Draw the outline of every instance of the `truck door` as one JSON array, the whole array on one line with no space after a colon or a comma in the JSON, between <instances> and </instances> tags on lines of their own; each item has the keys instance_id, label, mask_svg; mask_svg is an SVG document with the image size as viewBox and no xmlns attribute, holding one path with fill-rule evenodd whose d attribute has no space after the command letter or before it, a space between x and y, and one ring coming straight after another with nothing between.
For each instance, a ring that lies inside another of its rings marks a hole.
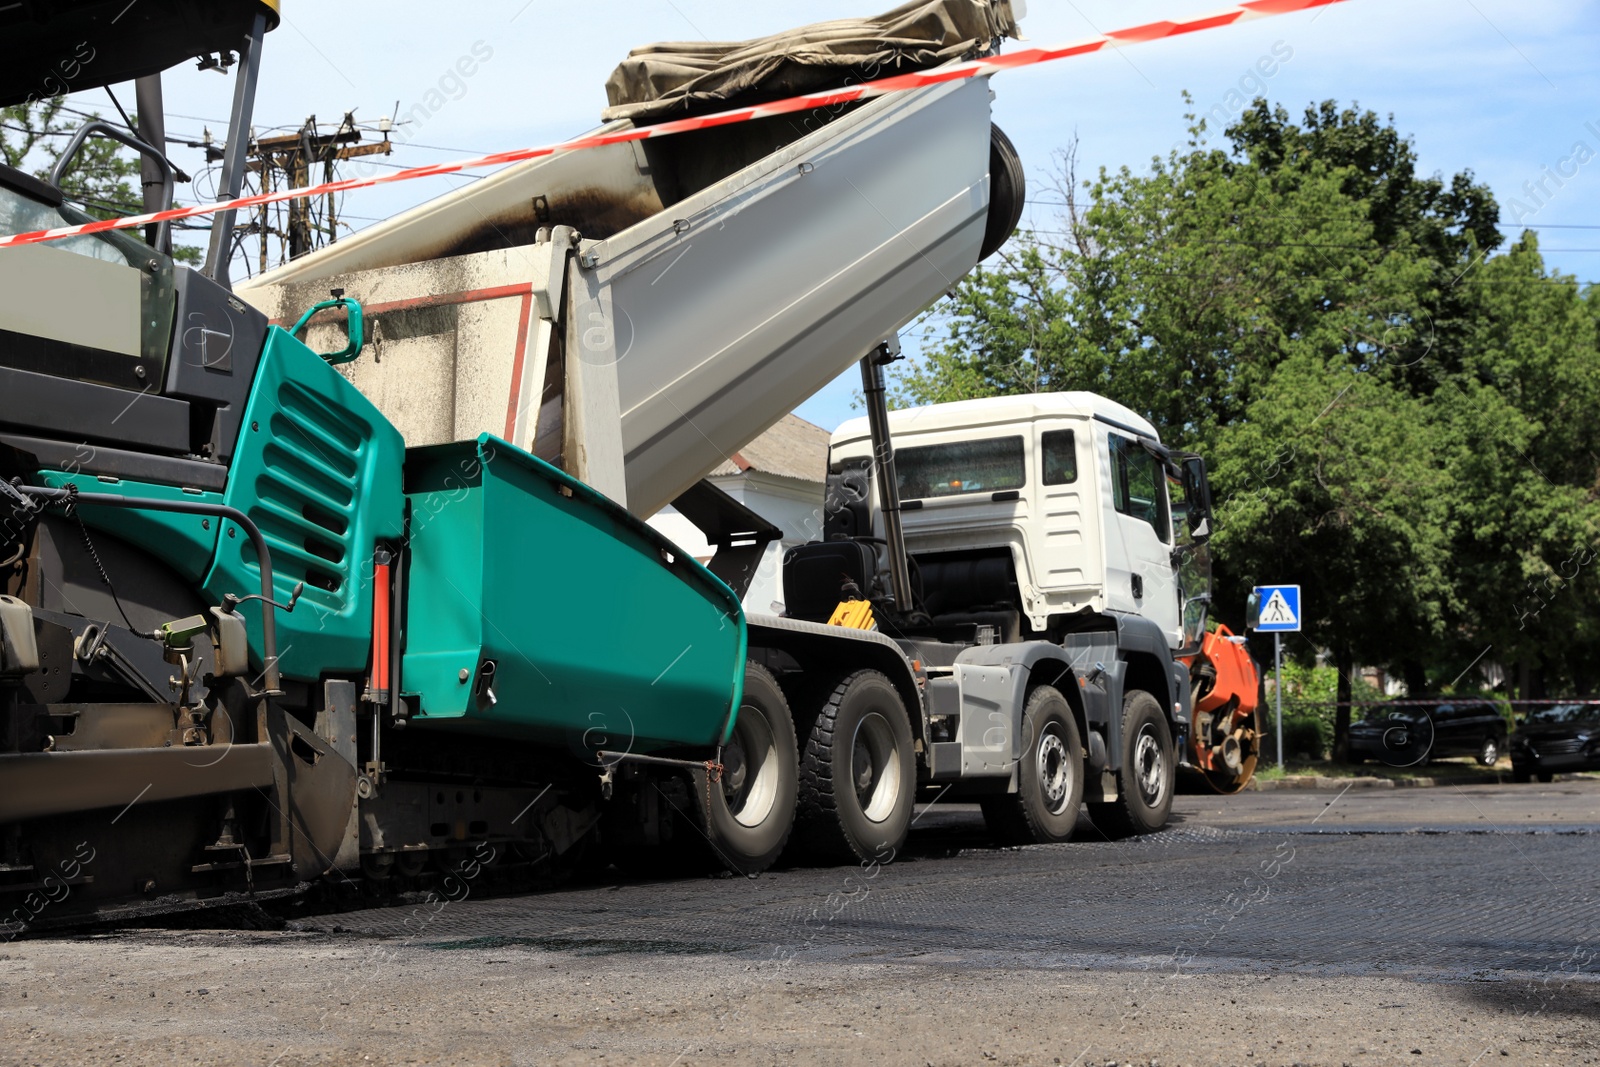
<instances>
[{"instance_id":1,"label":"truck door","mask_svg":"<svg viewBox=\"0 0 1600 1067\"><path fill-rule=\"evenodd\" d=\"M1180 603L1172 565L1172 522L1163 463L1134 438L1109 431L1107 438L1112 510L1107 521L1107 603L1111 609L1137 613L1156 623L1166 633L1173 648L1180 643Z\"/></svg>"},{"instance_id":2,"label":"truck door","mask_svg":"<svg viewBox=\"0 0 1600 1067\"><path fill-rule=\"evenodd\" d=\"M1047 424L1038 438L1039 488L1032 493L1036 504L1031 530L1039 536L1030 538L1029 554L1033 572L1028 579L1040 589L1053 594L1080 597L1100 595L1101 576L1096 565L1101 554L1100 533L1095 517L1100 511L1095 507L1092 453L1087 458L1081 478L1078 430L1061 424Z\"/></svg>"}]
</instances>

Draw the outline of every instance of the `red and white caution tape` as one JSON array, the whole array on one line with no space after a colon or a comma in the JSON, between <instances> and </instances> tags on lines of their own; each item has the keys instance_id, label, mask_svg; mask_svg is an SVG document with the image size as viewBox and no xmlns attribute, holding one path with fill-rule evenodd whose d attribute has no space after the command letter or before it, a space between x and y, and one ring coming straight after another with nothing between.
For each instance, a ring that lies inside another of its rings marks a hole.
<instances>
[{"instance_id":1,"label":"red and white caution tape","mask_svg":"<svg viewBox=\"0 0 1600 1067\"><path fill-rule=\"evenodd\" d=\"M850 103L888 94L1019 68L1278 15L1330 6L1347 0L1248 0L1226 10L1183 21L1161 21L1125 29L1051 48L1030 48L929 70L896 75L840 89L815 92L756 106L579 138L552 145L508 151L458 161L409 168L382 175L350 179L150 213L0 237L0 247L28 244L194 217L219 212L521 162L565 152L655 138L807 110Z\"/></svg>"}]
</instances>

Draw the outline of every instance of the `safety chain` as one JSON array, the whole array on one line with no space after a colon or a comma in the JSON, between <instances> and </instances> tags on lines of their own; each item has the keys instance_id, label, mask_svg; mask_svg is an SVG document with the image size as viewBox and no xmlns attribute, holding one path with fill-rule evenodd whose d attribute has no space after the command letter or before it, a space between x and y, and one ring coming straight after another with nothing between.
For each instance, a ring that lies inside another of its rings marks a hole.
<instances>
[{"instance_id":1,"label":"safety chain","mask_svg":"<svg viewBox=\"0 0 1600 1067\"><path fill-rule=\"evenodd\" d=\"M707 760L702 762L706 772L706 817L710 819L712 810L712 782L720 784L724 766L721 762L714 760Z\"/></svg>"}]
</instances>

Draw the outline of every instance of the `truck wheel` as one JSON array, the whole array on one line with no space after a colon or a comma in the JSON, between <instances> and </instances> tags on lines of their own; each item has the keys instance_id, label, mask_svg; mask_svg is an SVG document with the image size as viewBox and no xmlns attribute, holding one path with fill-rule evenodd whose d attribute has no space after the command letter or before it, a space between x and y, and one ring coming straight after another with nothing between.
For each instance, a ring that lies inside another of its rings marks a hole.
<instances>
[{"instance_id":1,"label":"truck wheel","mask_svg":"<svg viewBox=\"0 0 1600 1067\"><path fill-rule=\"evenodd\" d=\"M1165 825L1172 807L1175 770L1170 732L1162 709L1155 697L1144 691L1134 690L1125 695L1124 707L1122 768L1118 773L1118 797L1116 801L1090 804L1090 813L1097 827L1113 838L1155 832Z\"/></svg>"},{"instance_id":2,"label":"truck wheel","mask_svg":"<svg viewBox=\"0 0 1600 1067\"><path fill-rule=\"evenodd\" d=\"M1064 842L1070 840L1080 812L1084 778L1084 760L1080 734L1065 697L1054 687L1038 686L1029 697L1023 714L1023 736L1029 739L1019 767L1019 788L1016 794L981 798L981 806L989 831L1001 844L1016 845Z\"/></svg>"},{"instance_id":3,"label":"truck wheel","mask_svg":"<svg viewBox=\"0 0 1600 1067\"><path fill-rule=\"evenodd\" d=\"M997 251L1015 231L1025 207L1026 195L1025 173L1020 157L1008 136L997 126L991 125L990 166L990 202L979 260L986 260Z\"/></svg>"},{"instance_id":4,"label":"truck wheel","mask_svg":"<svg viewBox=\"0 0 1600 1067\"><path fill-rule=\"evenodd\" d=\"M772 674L759 664L747 662L743 698L730 741L723 749L723 772L718 782L707 782L703 772L695 774L698 793L710 805L706 815L709 843L717 861L735 873L749 875L763 872L775 862L788 841L794 823L798 768L797 742L790 707Z\"/></svg>"},{"instance_id":5,"label":"truck wheel","mask_svg":"<svg viewBox=\"0 0 1600 1067\"><path fill-rule=\"evenodd\" d=\"M1498 761L1501 749L1500 743L1496 735L1491 734L1484 739L1477 754L1477 760L1482 766L1491 767Z\"/></svg>"},{"instance_id":6,"label":"truck wheel","mask_svg":"<svg viewBox=\"0 0 1600 1067\"><path fill-rule=\"evenodd\" d=\"M914 801L916 772L909 721L900 695L886 675L872 669L851 673L836 686L818 712L807 737L801 762L795 838L798 852L817 863L890 862L901 847L909 830Z\"/></svg>"}]
</instances>

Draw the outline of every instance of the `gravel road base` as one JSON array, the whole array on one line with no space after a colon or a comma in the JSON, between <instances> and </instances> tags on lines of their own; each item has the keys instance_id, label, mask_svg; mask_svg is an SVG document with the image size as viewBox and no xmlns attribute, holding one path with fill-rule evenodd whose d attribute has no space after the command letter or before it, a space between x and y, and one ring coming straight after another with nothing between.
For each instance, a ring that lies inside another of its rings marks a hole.
<instances>
[{"instance_id":1,"label":"gravel road base","mask_svg":"<svg viewBox=\"0 0 1600 1067\"><path fill-rule=\"evenodd\" d=\"M322 935L140 933L70 942L13 946L3 964L8 995L1 1034L7 1063L547 1064L968 1064L1472 1064L1580 1064L1600 1062L1600 987L1591 979L1546 983L1542 975L1505 976L1481 983L1419 982L1407 977L1328 977L1250 973L1182 975L1100 968L1038 971L950 968L934 960L909 965L749 963L718 957L589 957L520 946L388 953L381 945L332 944Z\"/></svg>"}]
</instances>

